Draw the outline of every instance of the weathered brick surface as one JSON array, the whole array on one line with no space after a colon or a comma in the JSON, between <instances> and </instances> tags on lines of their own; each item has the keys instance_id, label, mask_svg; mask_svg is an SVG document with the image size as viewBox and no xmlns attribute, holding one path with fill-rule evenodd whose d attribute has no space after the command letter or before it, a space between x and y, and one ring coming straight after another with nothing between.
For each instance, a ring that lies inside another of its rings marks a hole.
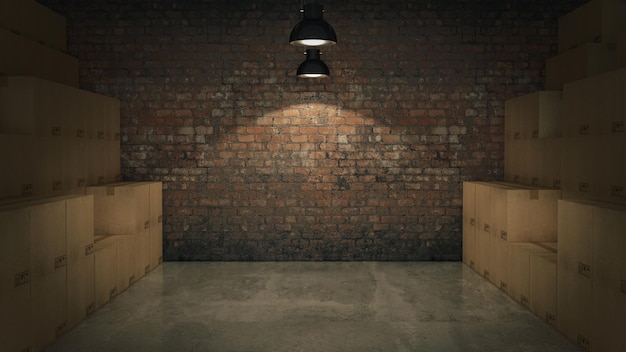
<instances>
[{"instance_id":1,"label":"weathered brick surface","mask_svg":"<svg viewBox=\"0 0 626 352\"><path fill-rule=\"evenodd\" d=\"M503 177L503 100L543 87L545 59L556 54L557 18L584 1L333 1L325 4L325 17L338 33L338 45L321 50L333 76L325 80L296 79L295 70L304 57L303 49L287 45L288 34L299 19L299 1L204 0L168 1L114 1L44 0L46 4L67 17L69 52L81 60L81 87L121 99L122 105L122 169L125 180L160 180L164 182L165 260L458 260L461 256L461 185L463 180L495 180Z\"/></svg>"}]
</instances>

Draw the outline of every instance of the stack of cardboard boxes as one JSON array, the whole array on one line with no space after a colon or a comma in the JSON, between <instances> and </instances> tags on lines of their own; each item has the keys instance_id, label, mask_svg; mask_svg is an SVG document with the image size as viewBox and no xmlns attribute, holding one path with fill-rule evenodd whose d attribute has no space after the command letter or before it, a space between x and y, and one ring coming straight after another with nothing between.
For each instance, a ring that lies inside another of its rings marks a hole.
<instances>
[{"instance_id":1,"label":"stack of cardboard boxes","mask_svg":"<svg viewBox=\"0 0 626 352\"><path fill-rule=\"evenodd\" d=\"M619 0L594 0L559 19L559 54L547 61L546 90L506 100L505 113L505 183L464 182L464 205L463 218L464 262L556 328L583 349L590 351L618 351L626 347L626 336L623 331L626 321L626 227L626 135L624 128L626 117L626 2ZM521 230L521 236L512 236L512 226ZM529 195L522 197L511 196L517 193Z\"/></svg>"},{"instance_id":2,"label":"stack of cardboard boxes","mask_svg":"<svg viewBox=\"0 0 626 352\"><path fill-rule=\"evenodd\" d=\"M119 100L78 89L78 61L65 53L65 19L32 0L0 0L0 45L3 49L0 58L0 164L4 170L0 174L0 317L0 351L39 351L161 263L162 259L162 187L161 182L146 182L120 183L120 157Z\"/></svg>"}]
</instances>

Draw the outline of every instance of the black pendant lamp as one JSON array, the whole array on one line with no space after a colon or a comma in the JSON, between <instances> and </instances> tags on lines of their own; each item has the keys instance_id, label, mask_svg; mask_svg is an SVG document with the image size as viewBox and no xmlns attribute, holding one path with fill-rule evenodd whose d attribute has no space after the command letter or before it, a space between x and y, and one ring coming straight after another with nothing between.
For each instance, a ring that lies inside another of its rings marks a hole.
<instances>
[{"instance_id":1,"label":"black pendant lamp","mask_svg":"<svg viewBox=\"0 0 626 352\"><path fill-rule=\"evenodd\" d=\"M329 68L325 63L320 60L320 49L307 49L305 52L306 57L305 61L301 63L297 70L297 76L300 77L312 78L327 77L330 75Z\"/></svg>"},{"instance_id":2,"label":"black pendant lamp","mask_svg":"<svg viewBox=\"0 0 626 352\"><path fill-rule=\"evenodd\" d=\"M320 4L306 4L301 11L303 14L303 18L293 29L290 35L289 44L312 47L318 47L336 44L337 40L334 29L323 19L323 6Z\"/></svg>"}]
</instances>

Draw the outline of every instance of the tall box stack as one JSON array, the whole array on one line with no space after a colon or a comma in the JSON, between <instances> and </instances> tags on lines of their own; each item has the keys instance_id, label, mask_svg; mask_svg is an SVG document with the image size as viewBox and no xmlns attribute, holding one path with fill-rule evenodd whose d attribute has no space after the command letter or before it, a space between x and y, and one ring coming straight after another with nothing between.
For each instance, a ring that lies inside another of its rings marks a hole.
<instances>
[{"instance_id":1,"label":"tall box stack","mask_svg":"<svg viewBox=\"0 0 626 352\"><path fill-rule=\"evenodd\" d=\"M560 138L562 134L563 117L562 108L562 93L558 91L541 91L506 100L505 105L505 181L542 187L559 188L560 184Z\"/></svg>"},{"instance_id":2,"label":"tall box stack","mask_svg":"<svg viewBox=\"0 0 626 352\"><path fill-rule=\"evenodd\" d=\"M151 270L154 269L162 263L163 259L163 218L162 195L162 182L149 182L150 192L150 262Z\"/></svg>"},{"instance_id":3,"label":"tall box stack","mask_svg":"<svg viewBox=\"0 0 626 352\"><path fill-rule=\"evenodd\" d=\"M476 221L476 186L474 182L463 182L463 210L462 208L463 225L462 229L463 233L463 248L462 257L463 263L472 268L475 266L475 245Z\"/></svg>"},{"instance_id":4,"label":"tall box stack","mask_svg":"<svg viewBox=\"0 0 626 352\"><path fill-rule=\"evenodd\" d=\"M558 324L559 330L571 340L576 342L589 351L592 337L592 285L591 281L592 231L592 206L587 204L562 200L559 204L559 230L557 276L557 286L558 298L557 302Z\"/></svg>"},{"instance_id":5,"label":"tall box stack","mask_svg":"<svg viewBox=\"0 0 626 352\"><path fill-rule=\"evenodd\" d=\"M8 197L24 195L49 195L70 193L83 194L85 185L110 183L120 179L119 101L114 99L61 84L28 76L6 76L6 85L0 87L0 143L5 144L13 143L17 146L25 145L20 154L14 153L15 147L11 147L0 154L1 160L6 161L9 166L15 167L16 173L6 173L1 176L6 179L0 197ZM25 167L19 167L25 163L30 163Z\"/></svg>"},{"instance_id":6,"label":"tall box stack","mask_svg":"<svg viewBox=\"0 0 626 352\"><path fill-rule=\"evenodd\" d=\"M476 228L475 235L475 264L474 268L479 274L489 278L490 274L490 252L491 230L491 216L490 212L491 208L491 188L487 182L476 182L475 185Z\"/></svg>"},{"instance_id":7,"label":"tall box stack","mask_svg":"<svg viewBox=\"0 0 626 352\"><path fill-rule=\"evenodd\" d=\"M66 230L67 252L67 294L68 328L73 328L95 310L95 280L94 276L95 264L93 251L94 233L94 225L93 196L78 196L66 198Z\"/></svg>"},{"instance_id":8,"label":"tall box stack","mask_svg":"<svg viewBox=\"0 0 626 352\"><path fill-rule=\"evenodd\" d=\"M606 351L619 350L626 340L621 329L626 323L626 317L623 313L626 306L626 296L623 284L626 280L626 264L623 253L626 243L626 207L603 202L583 201L561 201L559 205L559 249L557 279L558 304L557 308L559 329L569 338L584 348L591 351Z\"/></svg>"},{"instance_id":9,"label":"tall box stack","mask_svg":"<svg viewBox=\"0 0 626 352\"><path fill-rule=\"evenodd\" d=\"M31 273L30 277L31 285L31 314L32 350L39 351L52 342L60 335L67 330L67 253L66 244L65 201L47 201L29 206L31 245Z\"/></svg>"},{"instance_id":10,"label":"tall box stack","mask_svg":"<svg viewBox=\"0 0 626 352\"><path fill-rule=\"evenodd\" d=\"M564 91L565 114L567 118L564 127L564 149L562 166L563 172L563 186L564 198L573 199L586 199L622 203L626 203L626 137L624 126L626 117L626 68L566 84Z\"/></svg>"},{"instance_id":11,"label":"tall box stack","mask_svg":"<svg viewBox=\"0 0 626 352\"><path fill-rule=\"evenodd\" d=\"M626 346L626 336L623 329L626 324L626 207L610 206L594 207L593 220L592 266L593 272L592 278L593 294L593 326L594 350L601 351L617 351Z\"/></svg>"},{"instance_id":12,"label":"tall box stack","mask_svg":"<svg viewBox=\"0 0 626 352\"><path fill-rule=\"evenodd\" d=\"M0 240L2 244L0 248L0 312L0 340L7 351L22 351L27 350L31 344L31 315L30 311L31 303L31 296L30 277L31 273L30 252L30 229L28 209L22 208L1 208L0 213Z\"/></svg>"}]
</instances>

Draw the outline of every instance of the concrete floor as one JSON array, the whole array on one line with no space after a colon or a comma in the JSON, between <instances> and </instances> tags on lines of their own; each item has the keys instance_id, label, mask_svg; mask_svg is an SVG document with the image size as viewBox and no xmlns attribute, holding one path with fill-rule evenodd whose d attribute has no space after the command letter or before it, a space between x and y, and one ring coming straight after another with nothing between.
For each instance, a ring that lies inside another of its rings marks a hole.
<instances>
[{"instance_id":1,"label":"concrete floor","mask_svg":"<svg viewBox=\"0 0 626 352\"><path fill-rule=\"evenodd\" d=\"M185 351L217 351L238 352L269 351L522 351L580 351L556 331L461 263L442 262L394 263L370 262L168 262L158 268L91 316L48 348L46 352Z\"/></svg>"}]
</instances>

